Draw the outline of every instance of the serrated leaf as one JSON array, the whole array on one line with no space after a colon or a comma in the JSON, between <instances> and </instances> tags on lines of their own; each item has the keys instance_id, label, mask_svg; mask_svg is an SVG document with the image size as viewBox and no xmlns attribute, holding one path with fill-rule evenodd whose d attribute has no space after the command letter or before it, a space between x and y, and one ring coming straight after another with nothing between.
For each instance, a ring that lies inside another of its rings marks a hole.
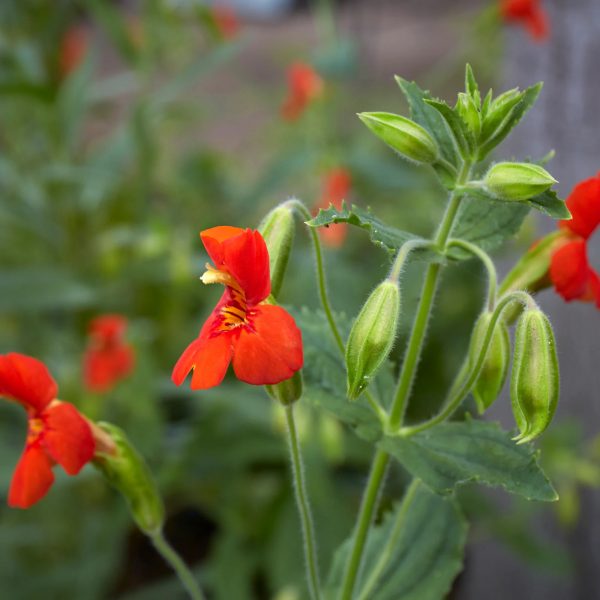
<instances>
[{"instance_id":1,"label":"serrated leaf","mask_svg":"<svg viewBox=\"0 0 600 600\"><path fill-rule=\"evenodd\" d=\"M545 192L527 201L529 205L543 213L555 219L571 219L572 216L564 201L561 200L553 190L546 190Z\"/></svg>"},{"instance_id":2,"label":"serrated leaf","mask_svg":"<svg viewBox=\"0 0 600 600\"><path fill-rule=\"evenodd\" d=\"M406 499L384 518L383 522L371 530L365 549L363 566L357 582L355 599L363 600L438 600L446 596L455 577L462 568L462 558L466 539L467 525L454 500L431 493L424 485L414 483L418 487ZM352 538L342 544L336 553L325 591L326 600L338 599ZM369 579L376 568L380 575L374 582Z\"/></svg>"},{"instance_id":3,"label":"serrated leaf","mask_svg":"<svg viewBox=\"0 0 600 600\"><path fill-rule=\"evenodd\" d=\"M381 424L363 397L351 402L345 397L346 377L344 358L336 345L323 312L317 312L304 308L300 311L292 311L303 336L304 356L303 374L304 378L304 389L303 400L315 406L326 410L351 427L358 436L370 442L376 441L382 434ZM335 315L336 321L345 340L351 326L348 318L342 315Z\"/></svg>"},{"instance_id":4,"label":"serrated leaf","mask_svg":"<svg viewBox=\"0 0 600 600\"><path fill-rule=\"evenodd\" d=\"M495 487L500 487L531 500L554 501L558 499L556 492L538 464L533 447L525 444L517 445L512 439L512 434L494 423L470 419L466 421L444 423L409 437L386 437L378 443L379 447L393 455L415 477L420 479L433 490L442 494L450 493L459 485L471 482L479 482Z\"/></svg>"},{"instance_id":5,"label":"serrated leaf","mask_svg":"<svg viewBox=\"0 0 600 600\"><path fill-rule=\"evenodd\" d=\"M446 122L453 135L457 146L462 156L467 156L470 151L470 146L468 140L469 134L462 119L456 113L452 108L442 101L431 99L426 99L425 102L439 112Z\"/></svg>"}]
</instances>

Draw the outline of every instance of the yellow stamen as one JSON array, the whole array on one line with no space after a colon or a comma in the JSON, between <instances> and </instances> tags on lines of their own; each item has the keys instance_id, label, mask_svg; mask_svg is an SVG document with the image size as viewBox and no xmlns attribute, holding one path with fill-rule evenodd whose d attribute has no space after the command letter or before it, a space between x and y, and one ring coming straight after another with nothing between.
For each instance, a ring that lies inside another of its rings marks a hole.
<instances>
[{"instance_id":1,"label":"yellow stamen","mask_svg":"<svg viewBox=\"0 0 600 600\"><path fill-rule=\"evenodd\" d=\"M237 281L228 273L216 269L208 263L205 264L206 271L200 278L204 284L213 284L215 283L224 285L243 294L243 292Z\"/></svg>"}]
</instances>

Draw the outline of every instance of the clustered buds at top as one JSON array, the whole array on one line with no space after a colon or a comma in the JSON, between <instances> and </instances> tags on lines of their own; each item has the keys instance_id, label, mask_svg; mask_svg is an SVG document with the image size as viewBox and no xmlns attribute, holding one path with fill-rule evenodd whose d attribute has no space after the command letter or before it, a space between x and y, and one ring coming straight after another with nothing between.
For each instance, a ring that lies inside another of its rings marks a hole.
<instances>
[{"instance_id":1,"label":"clustered buds at top","mask_svg":"<svg viewBox=\"0 0 600 600\"><path fill-rule=\"evenodd\" d=\"M518 23L525 27L535 41L544 41L549 35L549 24L547 15L541 5L541 0L500 0L500 13L503 19L509 23Z\"/></svg>"},{"instance_id":2,"label":"clustered buds at top","mask_svg":"<svg viewBox=\"0 0 600 600\"><path fill-rule=\"evenodd\" d=\"M525 201L544 192L557 182L545 169L538 165L530 163L520 163L502 162L491 166L484 179L484 183L488 191L493 195L502 200L513 201Z\"/></svg>"},{"instance_id":3,"label":"clustered buds at top","mask_svg":"<svg viewBox=\"0 0 600 600\"><path fill-rule=\"evenodd\" d=\"M144 460L128 440L125 434L120 428L108 423L99 423L98 427L112 439L115 447L114 451L110 453L98 452L95 457L94 464L102 473L108 482L124 496L128 503L132 517L141 530L150 535L157 533L162 527L165 516L164 506L151 473Z\"/></svg>"},{"instance_id":4,"label":"clustered buds at top","mask_svg":"<svg viewBox=\"0 0 600 600\"><path fill-rule=\"evenodd\" d=\"M510 340L508 328L503 320L499 319L496 323L483 364L477 379L472 389L472 393L477 405L480 414L484 413L493 403L500 394L507 376L510 357ZM474 328L469 351L469 366L473 368L481 351L485 337L492 319L492 312L486 311L478 319Z\"/></svg>"},{"instance_id":5,"label":"clustered buds at top","mask_svg":"<svg viewBox=\"0 0 600 600\"><path fill-rule=\"evenodd\" d=\"M399 319L400 303L400 291L397 283L386 279L373 290L360 312L351 329L347 343L345 356L347 373L347 394L350 399L356 399L366 387L388 356L393 346Z\"/></svg>"},{"instance_id":6,"label":"clustered buds at top","mask_svg":"<svg viewBox=\"0 0 600 600\"><path fill-rule=\"evenodd\" d=\"M31 357L16 353L10 353L0 356L0 395L21 404L27 412L29 422L25 448L15 470L9 492L8 503L11 507L28 508L44 497L54 481L52 467L57 463L70 475L75 475L92 459L95 449L95 441L89 424L71 404L57 400L58 386L43 363Z\"/></svg>"},{"instance_id":7,"label":"clustered buds at top","mask_svg":"<svg viewBox=\"0 0 600 600\"><path fill-rule=\"evenodd\" d=\"M405 158L418 163L430 164L436 162L439 156L438 146L428 131L413 121L402 116L384 112L358 113L359 117L367 127L387 144Z\"/></svg>"},{"instance_id":8,"label":"clustered buds at top","mask_svg":"<svg viewBox=\"0 0 600 600\"><path fill-rule=\"evenodd\" d=\"M514 417L520 430L520 435L515 438L520 443L528 442L540 435L550 423L557 405L559 394L559 370L554 335L550 322L544 313L538 309L528 309L519 317L515 335L515 348L511 378L511 398Z\"/></svg>"},{"instance_id":9,"label":"clustered buds at top","mask_svg":"<svg viewBox=\"0 0 600 600\"><path fill-rule=\"evenodd\" d=\"M225 291L195 340L187 347L173 369L172 380L177 385L181 385L189 372L193 370L191 389L206 389L220 384L231 361L237 378L244 382L256 385L273 385L289 378L304 365L301 333L291 315L282 308L265 302L271 291L269 256L265 241L258 231L227 226L221 226L202 231L201 239L215 266L207 265L207 270L201 278L204 284L219 283L225 285Z\"/></svg>"},{"instance_id":10,"label":"clustered buds at top","mask_svg":"<svg viewBox=\"0 0 600 600\"><path fill-rule=\"evenodd\" d=\"M271 293L274 297L278 297L285 274L295 235L294 218L294 209L289 203L283 203L269 212L262 221L258 228L265 242L269 254L271 283Z\"/></svg>"},{"instance_id":11,"label":"clustered buds at top","mask_svg":"<svg viewBox=\"0 0 600 600\"><path fill-rule=\"evenodd\" d=\"M83 358L84 383L89 390L95 392L109 392L117 382L129 375L134 368L135 358L133 349L124 339L127 323L126 317L115 314L108 314L97 317L90 322L88 329L88 346Z\"/></svg>"},{"instance_id":12,"label":"clustered buds at top","mask_svg":"<svg viewBox=\"0 0 600 600\"><path fill-rule=\"evenodd\" d=\"M351 186L351 174L346 168L338 167L327 172L324 179L321 196L315 206L316 209L325 209L332 205L340 211L343 201L348 199ZM346 237L348 227L346 223L337 223L325 227L319 228L319 233L324 243L331 247L338 247L342 245Z\"/></svg>"}]
</instances>

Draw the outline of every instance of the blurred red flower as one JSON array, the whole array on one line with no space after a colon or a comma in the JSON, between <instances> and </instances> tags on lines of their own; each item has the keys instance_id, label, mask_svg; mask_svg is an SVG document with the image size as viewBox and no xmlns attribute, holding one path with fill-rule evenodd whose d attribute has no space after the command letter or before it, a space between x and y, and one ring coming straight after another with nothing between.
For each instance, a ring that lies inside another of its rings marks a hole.
<instances>
[{"instance_id":1,"label":"blurred red flower","mask_svg":"<svg viewBox=\"0 0 600 600\"><path fill-rule=\"evenodd\" d=\"M239 33L240 25L236 12L230 7L226 5L217 5L212 8L212 15L216 26L223 39L232 39Z\"/></svg>"},{"instance_id":2,"label":"blurred red flower","mask_svg":"<svg viewBox=\"0 0 600 600\"><path fill-rule=\"evenodd\" d=\"M62 79L66 78L72 72L77 69L85 57L88 47L88 35L86 29L79 25L71 26L64 34L60 42L58 61L59 74Z\"/></svg>"},{"instance_id":3,"label":"blurred red flower","mask_svg":"<svg viewBox=\"0 0 600 600\"><path fill-rule=\"evenodd\" d=\"M95 392L106 392L111 390L118 381L124 378L133 370L135 363L135 355L132 347L124 341L124 336L127 326L127 319L121 315L107 314L96 318L90 322L88 331L89 341L84 357L84 383L89 390Z\"/></svg>"},{"instance_id":4,"label":"blurred red flower","mask_svg":"<svg viewBox=\"0 0 600 600\"><path fill-rule=\"evenodd\" d=\"M546 11L541 7L541 0L501 0L500 7L500 12L504 20L509 23L517 23L525 27L535 41L542 41L548 38L550 30L549 22Z\"/></svg>"},{"instance_id":5,"label":"blurred red flower","mask_svg":"<svg viewBox=\"0 0 600 600\"><path fill-rule=\"evenodd\" d=\"M550 267L550 276L556 290L565 300L570 301L576 299L586 301L594 301L600 309L600 278L597 272L593 270L589 263L587 251L587 243L600 223L600 174L577 184L567 199L566 204L572 215L572 220L566 220L559 223L560 228L565 232L565 241L552 255Z\"/></svg>"},{"instance_id":6,"label":"blurred red flower","mask_svg":"<svg viewBox=\"0 0 600 600\"><path fill-rule=\"evenodd\" d=\"M71 404L56 400L58 386L43 363L31 357L15 353L0 355L0 395L21 404L27 412L29 421L25 448L15 470L9 492L8 503L11 507L28 508L46 495L54 480L52 468L57 463L70 475L76 475L94 455L95 444L90 425Z\"/></svg>"},{"instance_id":7,"label":"blurred red flower","mask_svg":"<svg viewBox=\"0 0 600 600\"><path fill-rule=\"evenodd\" d=\"M351 175L349 171L342 167L337 167L329 171L325 176L322 194L319 200L315 206L317 210L322 208L327 209L331 203L337 209L341 209L343 200L347 199L351 185ZM342 245L347 235L347 226L344 222L325 227L318 228L324 243L332 247L338 247Z\"/></svg>"},{"instance_id":8,"label":"blurred red flower","mask_svg":"<svg viewBox=\"0 0 600 600\"><path fill-rule=\"evenodd\" d=\"M288 84L288 95L283 104L281 109L282 115L285 119L290 121L298 119L309 104L316 99L322 94L324 86L323 80L311 66L302 62L296 62L290 66L287 72Z\"/></svg>"},{"instance_id":9,"label":"blurred red flower","mask_svg":"<svg viewBox=\"0 0 600 600\"><path fill-rule=\"evenodd\" d=\"M227 226L219 226L201 232L201 239L214 265L206 264L207 270L201 278L204 284L219 283L225 285L225 291L195 340L186 348L173 369L172 380L177 385L182 384L189 372L193 370L191 389L206 389L220 384L231 361L237 379L254 385L275 384L291 377L304 364L301 333L291 315L282 308L264 302L271 290L268 249L259 231Z\"/></svg>"}]
</instances>

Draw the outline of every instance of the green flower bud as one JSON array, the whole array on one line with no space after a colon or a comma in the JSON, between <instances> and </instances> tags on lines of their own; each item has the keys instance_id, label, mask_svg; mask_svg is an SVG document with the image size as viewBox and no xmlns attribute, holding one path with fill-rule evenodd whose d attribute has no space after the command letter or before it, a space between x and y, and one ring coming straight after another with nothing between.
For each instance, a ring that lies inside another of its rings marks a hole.
<instances>
[{"instance_id":1,"label":"green flower bud","mask_svg":"<svg viewBox=\"0 0 600 600\"><path fill-rule=\"evenodd\" d=\"M303 389L303 382L301 370L295 372L292 377L277 384L271 385L266 385L265 388L270 396L285 406L290 405L299 400L302 395Z\"/></svg>"},{"instance_id":2,"label":"green flower bud","mask_svg":"<svg viewBox=\"0 0 600 600\"><path fill-rule=\"evenodd\" d=\"M470 95L463 93L459 93L456 108L459 115L469 130L476 138L479 136L481 129L481 116L474 99Z\"/></svg>"},{"instance_id":3,"label":"green flower bud","mask_svg":"<svg viewBox=\"0 0 600 600\"><path fill-rule=\"evenodd\" d=\"M347 374L347 394L350 399L356 399L367 386L371 379L390 353L395 339L400 307L400 292L397 283L386 279L375 288L362 308L350 331L345 354Z\"/></svg>"},{"instance_id":4,"label":"green flower bud","mask_svg":"<svg viewBox=\"0 0 600 600\"><path fill-rule=\"evenodd\" d=\"M527 163L514 163L504 162L493 165L487 173L484 182L489 192L502 200L517 201L524 201L541 194L557 182L545 169L538 165Z\"/></svg>"},{"instance_id":5,"label":"green flower bud","mask_svg":"<svg viewBox=\"0 0 600 600\"><path fill-rule=\"evenodd\" d=\"M489 347L477 380L473 387L472 392L480 414L484 413L486 409L490 407L499 395L501 391L507 376L510 354L510 339L507 325L500 319L496 322ZM477 321L473 332L469 354L469 366L473 368L481 351L484 339L492 318L492 312L484 312Z\"/></svg>"},{"instance_id":6,"label":"green flower bud","mask_svg":"<svg viewBox=\"0 0 600 600\"><path fill-rule=\"evenodd\" d=\"M116 447L116 452L112 454L97 452L94 459L94 465L100 470L107 481L124 496L129 506L131 514L137 525L145 534L152 535L161 530L164 520L164 506L151 473L144 460L130 442L123 431L119 428L109 423L98 423L99 427L110 436Z\"/></svg>"},{"instance_id":7,"label":"green flower bud","mask_svg":"<svg viewBox=\"0 0 600 600\"><path fill-rule=\"evenodd\" d=\"M526 310L518 319L515 337L515 349L511 379L511 398L514 417L520 430L520 435L515 438L520 443L528 442L542 433L551 421L557 405L559 393L559 369L554 336L551 325L545 314L538 309Z\"/></svg>"},{"instance_id":8,"label":"green flower bud","mask_svg":"<svg viewBox=\"0 0 600 600\"><path fill-rule=\"evenodd\" d=\"M259 225L258 230L264 238L269 253L270 263L271 285L271 293L277 298L283 281L295 235L294 218L293 208L288 203L283 203L272 210L268 213Z\"/></svg>"},{"instance_id":9,"label":"green flower bud","mask_svg":"<svg viewBox=\"0 0 600 600\"><path fill-rule=\"evenodd\" d=\"M436 142L425 129L410 119L394 114L382 112L374 112L372 113L359 113L358 115L365 125L387 144L407 159L419 163L433 163L437 161L439 153Z\"/></svg>"}]
</instances>

